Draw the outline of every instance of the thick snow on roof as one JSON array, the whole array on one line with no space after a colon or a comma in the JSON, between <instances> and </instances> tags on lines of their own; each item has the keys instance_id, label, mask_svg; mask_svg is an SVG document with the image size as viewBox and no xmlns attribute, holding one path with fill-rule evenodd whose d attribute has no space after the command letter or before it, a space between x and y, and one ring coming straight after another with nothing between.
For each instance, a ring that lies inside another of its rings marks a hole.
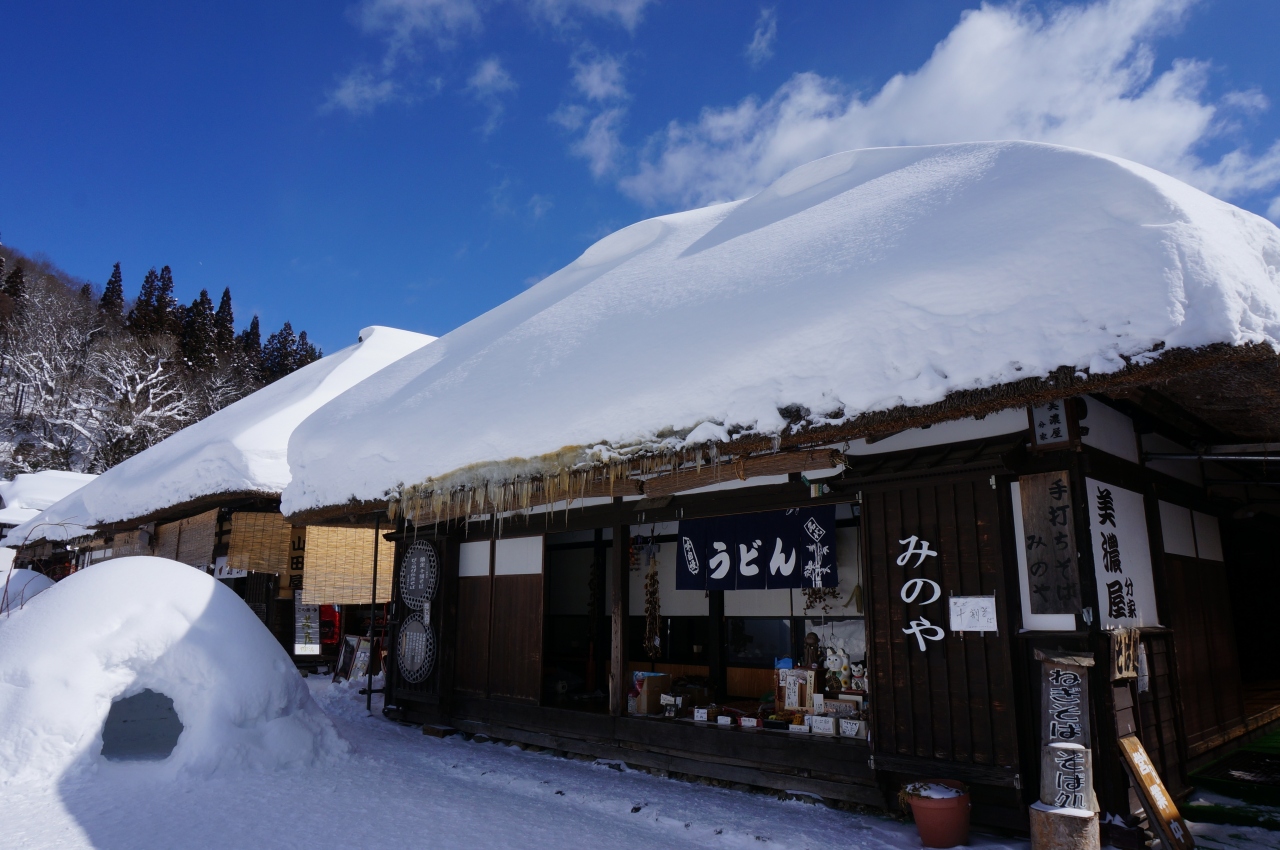
<instances>
[{"instance_id":1,"label":"thick snow on roof","mask_svg":"<svg viewBox=\"0 0 1280 850\"><path fill-rule=\"evenodd\" d=\"M800 405L819 419L938 402L953 391L989 387L1070 366L1106 374L1161 344L1169 347L1280 342L1280 230L1265 220L1135 163L1073 149L1021 141L860 150L834 155L797 168L751 199L642 221L602 239L566 268L327 404L296 431L289 447L294 477L283 498L286 512L379 497L396 487L454 474L448 484L589 460L595 448L727 439L730 426L768 435L785 427L779 409ZM474 465L508 461L501 469Z\"/></svg>"},{"instance_id":2,"label":"thick snow on roof","mask_svg":"<svg viewBox=\"0 0 1280 850\"><path fill-rule=\"evenodd\" d=\"M40 512L94 480L96 475L57 470L47 470L39 472L18 474L10 481L0 481L0 525L15 525L33 518Z\"/></svg>"},{"instance_id":3,"label":"thick snow on roof","mask_svg":"<svg viewBox=\"0 0 1280 850\"><path fill-rule=\"evenodd\" d=\"M200 497L233 492L278 496L291 478L285 452L289 437L298 424L326 402L391 363L433 341L435 337L384 327L371 327L361 331L359 342L290 374L108 470L90 484L43 512L40 516L12 530L6 539L13 545L40 539L66 539L84 534L86 527L138 518Z\"/></svg>"},{"instance_id":4,"label":"thick snow on roof","mask_svg":"<svg viewBox=\"0 0 1280 850\"><path fill-rule=\"evenodd\" d=\"M239 597L201 570L161 558L135 557L109 561L77 572L0 617L0 784L13 779L48 781L101 764L102 728L113 701L149 689L170 697L184 729L171 756L153 768L170 775L180 772L206 774L218 768L248 766L269 768L311 764L348 750L312 697L286 652Z\"/></svg>"}]
</instances>

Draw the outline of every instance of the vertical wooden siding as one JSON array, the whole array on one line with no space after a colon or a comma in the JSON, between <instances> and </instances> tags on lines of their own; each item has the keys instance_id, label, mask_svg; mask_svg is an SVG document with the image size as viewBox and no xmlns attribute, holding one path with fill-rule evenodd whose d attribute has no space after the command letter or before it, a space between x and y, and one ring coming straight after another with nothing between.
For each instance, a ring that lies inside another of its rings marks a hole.
<instances>
[{"instance_id":1,"label":"vertical wooden siding","mask_svg":"<svg viewBox=\"0 0 1280 850\"><path fill-rule=\"evenodd\" d=\"M1016 768L1018 763L1013 686L1009 648L1010 630L996 491L985 477L970 479L953 478L864 491L862 514L872 606L873 746L877 754L923 757L961 763ZM947 597L954 595L994 595L1000 634L958 636L950 633L921 652L915 637L902 631L909 621L923 613L931 622L948 626ZM920 577L940 583L943 597L925 610L904 604L898 594L905 580ZM896 564L903 547L899 542L913 534L927 540L938 553L916 570Z\"/></svg>"},{"instance_id":2,"label":"vertical wooden siding","mask_svg":"<svg viewBox=\"0 0 1280 850\"><path fill-rule=\"evenodd\" d=\"M457 690L484 696L487 692L489 652L490 589L492 578L485 576L458 578L456 663L454 685Z\"/></svg>"},{"instance_id":3,"label":"vertical wooden siding","mask_svg":"<svg viewBox=\"0 0 1280 850\"><path fill-rule=\"evenodd\" d=\"M543 575L501 575L493 578L493 594L489 675L490 696L537 703L541 698L543 581Z\"/></svg>"},{"instance_id":4,"label":"vertical wooden siding","mask_svg":"<svg viewBox=\"0 0 1280 850\"><path fill-rule=\"evenodd\" d=\"M1184 716L1187 752L1192 757L1210 749L1243 732L1245 722L1240 669L1231 614L1231 604L1225 564L1165 554L1164 567L1168 601L1167 611L1173 628L1179 686Z\"/></svg>"}]
</instances>

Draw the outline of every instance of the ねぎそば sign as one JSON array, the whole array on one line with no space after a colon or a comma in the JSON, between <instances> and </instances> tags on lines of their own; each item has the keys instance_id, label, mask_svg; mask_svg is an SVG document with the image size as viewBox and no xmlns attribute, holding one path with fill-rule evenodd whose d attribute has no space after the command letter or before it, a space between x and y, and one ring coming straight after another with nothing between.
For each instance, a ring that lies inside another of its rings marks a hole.
<instances>
[{"instance_id":1,"label":"\u306d\u304e\u305d\u3070 sign","mask_svg":"<svg viewBox=\"0 0 1280 850\"><path fill-rule=\"evenodd\" d=\"M835 506L820 506L706 519L682 520L679 525L677 590L714 590L836 587L838 582L835 547Z\"/></svg>"}]
</instances>

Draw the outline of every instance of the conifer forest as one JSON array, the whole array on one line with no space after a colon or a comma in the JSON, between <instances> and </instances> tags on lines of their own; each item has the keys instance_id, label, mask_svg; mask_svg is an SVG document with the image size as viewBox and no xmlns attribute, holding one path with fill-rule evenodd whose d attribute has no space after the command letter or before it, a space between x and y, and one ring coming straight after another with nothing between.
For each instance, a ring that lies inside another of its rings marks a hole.
<instances>
[{"instance_id":1,"label":"conifer forest","mask_svg":"<svg viewBox=\"0 0 1280 850\"><path fill-rule=\"evenodd\" d=\"M224 288L216 304L206 289L187 305L176 302L171 267L147 270L134 297L127 297L124 273L117 262L102 287L73 279L49 262L0 247L0 478L49 468L99 473L262 387L321 357L322 353L288 322L263 340L257 315L237 333L230 288Z\"/></svg>"}]
</instances>

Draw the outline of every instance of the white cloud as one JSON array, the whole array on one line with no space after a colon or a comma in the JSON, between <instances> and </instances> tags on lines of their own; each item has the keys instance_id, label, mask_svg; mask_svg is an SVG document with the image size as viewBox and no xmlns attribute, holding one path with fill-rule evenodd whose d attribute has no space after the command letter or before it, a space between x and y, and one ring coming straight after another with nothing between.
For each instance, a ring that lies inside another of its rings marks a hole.
<instances>
[{"instance_id":1,"label":"white cloud","mask_svg":"<svg viewBox=\"0 0 1280 850\"><path fill-rule=\"evenodd\" d=\"M530 0L530 6L533 11L558 26L574 23L577 16L585 15L612 21L629 30L634 30L640 21L644 10L653 0Z\"/></svg>"},{"instance_id":2,"label":"white cloud","mask_svg":"<svg viewBox=\"0 0 1280 850\"><path fill-rule=\"evenodd\" d=\"M550 196L535 193L528 199L527 206L530 214L535 220L540 219L548 213L554 206L553 200Z\"/></svg>"},{"instance_id":3,"label":"white cloud","mask_svg":"<svg viewBox=\"0 0 1280 850\"><path fill-rule=\"evenodd\" d=\"M561 104L549 117L551 121L570 131L576 131L584 125L590 112L586 107L580 104Z\"/></svg>"},{"instance_id":4,"label":"white cloud","mask_svg":"<svg viewBox=\"0 0 1280 850\"><path fill-rule=\"evenodd\" d=\"M424 36L433 40L441 47L451 45L461 34L480 30L482 21L480 0L364 0L355 12L359 24L366 32L384 37L387 41L387 50L384 60L384 69L389 72L395 64L405 53L412 53L416 40Z\"/></svg>"},{"instance_id":5,"label":"white cloud","mask_svg":"<svg viewBox=\"0 0 1280 850\"><path fill-rule=\"evenodd\" d=\"M505 108L500 98L504 94L514 91L518 86L497 57L491 57L482 61L468 80L466 90L488 108L488 114L485 122L481 129L484 135L489 136L500 126Z\"/></svg>"},{"instance_id":6,"label":"white cloud","mask_svg":"<svg viewBox=\"0 0 1280 850\"><path fill-rule=\"evenodd\" d=\"M476 70L468 80L467 89L475 95L482 98L491 97L514 90L517 86L497 57L490 57L479 64Z\"/></svg>"},{"instance_id":7,"label":"white cloud","mask_svg":"<svg viewBox=\"0 0 1280 850\"><path fill-rule=\"evenodd\" d=\"M1280 183L1280 142L1259 157L1239 148L1211 163L1198 155L1207 141L1222 141L1232 128L1233 112L1256 110L1260 103L1257 93L1238 93L1214 102L1207 98L1208 63L1182 59L1155 75L1153 41L1181 24L1195 0L1098 0L1082 6L1056 6L1046 15L1023 3L970 10L918 70L896 75L870 96L848 90L841 81L809 73L796 74L764 102L751 96L731 107L705 108L695 122L674 122L648 142L639 169L619 182L624 192L647 204L694 204L749 195L794 166L831 153L858 147L996 139L1040 140L1107 152L1150 165L1224 197L1265 190Z\"/></svg>"},{"instance_id":8,"label":"white cloud","mask_svg":"<svg viewBox=\"0 0 1280 850\"><path fill-rule=\"evenodd\" d=\"M576 57L570 61L574 74L573 83L582 95L590 100L600 101L623 98L627 94L624 83L621 62L617 57L607 54L602 54L585 61Z\"/></svg>"},{"instance_id":9,"label":"white cloud","mask_svg":"<svg viewBox=\"0 0 1280 850\"><path fill-rule=\"evenodd\" d=\"M619 135L619 128L626 111L618 106L604 111L597 115L591 120L583 137L572 145L573 153L587 160L588 166L593 175L598 178L613 171L624 148Z\"/></svg>"},{"instance_id":10,"label":"white cloud","mask_svg":"<svg viewBox=\"0 0 1280 850\"><path fill-rule=\"evenodd\" d=\"M761 8L752 39L744 50L749 63L753 67L758 67L774 55L773 47L777 33L777 20L776 11L772 8Z\"/></svg>"},{"instance_id":11,"label":"white cloud","mask_svg":"<svg viewBox=\"0 0 1280 850\"><path fill-rule=\"evenodd\" d=\"M375 107L396 97L396 88L392 81L385 79L377 79L368 68L356 68L341 78L326 102L325 109L343 109L354 114L369 112Z\"/></svg>"}]
</instances>

